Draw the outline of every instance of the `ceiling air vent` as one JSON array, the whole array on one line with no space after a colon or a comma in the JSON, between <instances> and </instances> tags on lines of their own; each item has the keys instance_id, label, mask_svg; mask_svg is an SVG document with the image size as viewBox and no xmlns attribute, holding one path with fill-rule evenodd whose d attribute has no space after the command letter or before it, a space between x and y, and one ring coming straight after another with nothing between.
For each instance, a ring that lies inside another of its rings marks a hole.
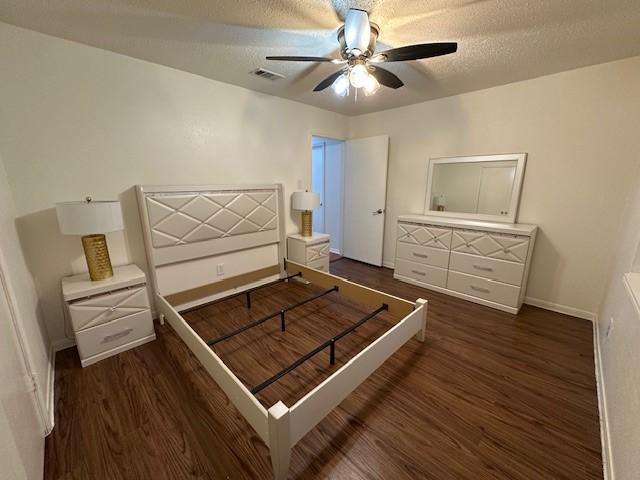
<instances>
[{"instance_id":1,"label":"ceiling air vent","mask_svg":"<svg viewBox=\"0 0 640 480\"><path fill-rule=\"evenodd\" d=\"M258 68L250 72L250 74L269 80L273 81L278 80L285 78L284 75L271 71L267 70L263 68Z\"/></svg>"}]
</instances>

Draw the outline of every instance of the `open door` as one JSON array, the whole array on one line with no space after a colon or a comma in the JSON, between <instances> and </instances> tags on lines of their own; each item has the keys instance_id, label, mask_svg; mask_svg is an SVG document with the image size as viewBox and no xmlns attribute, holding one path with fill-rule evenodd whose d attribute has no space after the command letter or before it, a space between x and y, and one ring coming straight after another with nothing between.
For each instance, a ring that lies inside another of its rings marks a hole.
<instances>
[{"instance_id":1,"label":"open door","mask_svg":"<svg viewBox=\"0 0 640 480\"><path fill-rule=\"evenodd\" d=\"M382 266L385 215L389 137L385 135L345 141L344 178L344 199L343 256L377 266Z\"/></svg>"}]
</instances>

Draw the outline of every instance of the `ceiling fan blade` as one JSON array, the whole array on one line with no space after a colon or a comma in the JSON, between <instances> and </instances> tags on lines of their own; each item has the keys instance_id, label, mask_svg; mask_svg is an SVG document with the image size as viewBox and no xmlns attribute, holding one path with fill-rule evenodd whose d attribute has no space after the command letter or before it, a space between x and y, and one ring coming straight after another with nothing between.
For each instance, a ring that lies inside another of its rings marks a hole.
<instances>
[{"instance_id":1,"label":"ceiling fan blade","mask_svg":"<svg viewBox=\"0 0 640 480\"><path fill-rule=\"evenodd\" d=\"M380 84L393 89L397 89L403 86L405 84L395 74L387 70L380 67L376 66L371 73L376 79Z\"/></svg>"},{"instance_id":2,"label":"ceiling fan blade","mask_svg":"<svg viewBox=\"0 0 640 480\"><path fill-rule=\"evenodd\" d=\"M343 60L323 57L303 56L267 56L266 59L269 60L283 61L306 62L322 62L341 63Z\"/></svg>"},{"instance_id":3,"label":"ceiling fan blade","mask_svg":"<svg viewBox=\"0 0 640 480\"><path fill-rule=\"evenodd\" d=\"M370 59L374 62L390 62L407 61L435 57L450 54L457 51L457 43L453 42L443 42L439 43L419 44L390 49L376 54Z\"/></svg>"},{"instance_id":4,"label":"ceiling fan blade","mask_svg":"<svg viewBox=\"0 0 640 480\"><path fill-rule=\"evenodd\" d=\"M329 76L323 80L315 87L313 91L316 92L321 91L332 85L338 77L344 73L344 70L338 70L338 71Z\"/></svg>"}]
</instances>

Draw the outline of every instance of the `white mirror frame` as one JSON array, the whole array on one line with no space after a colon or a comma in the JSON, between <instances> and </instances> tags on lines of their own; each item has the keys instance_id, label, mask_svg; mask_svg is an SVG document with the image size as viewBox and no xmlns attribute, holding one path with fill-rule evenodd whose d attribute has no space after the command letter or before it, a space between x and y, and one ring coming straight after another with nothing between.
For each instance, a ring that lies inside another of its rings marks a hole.
<instances>
[{"instance_id":1,"label":"white mirror frame","mask_svg":"<svg viewBox=\"0 0 640 480\"><path fill-rule=\"evenodd\" d=\"M506 154L475 156L449 157L437 158L430 159L428 163L427 186L424 208L424 215L466 219L470 220L487 221L503 223L516 223L527 156L527 153L517 153L515 154ZM507 160L516 160L517 163L509 211L508 215L496 215L430 210L432 191L432 184L434 168L437 165L444 164L505 161Z\"/></svg>"}]
</instances>

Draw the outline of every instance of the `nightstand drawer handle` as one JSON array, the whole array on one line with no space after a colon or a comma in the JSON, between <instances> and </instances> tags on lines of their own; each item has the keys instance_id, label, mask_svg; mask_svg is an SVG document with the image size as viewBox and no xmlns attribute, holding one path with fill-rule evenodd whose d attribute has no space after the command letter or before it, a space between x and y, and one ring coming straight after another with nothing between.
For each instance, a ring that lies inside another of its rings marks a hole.
<instances>
[{"instance_id":1,"label":"nightstand drawer handle","mask_svg":"<svg viewBox=\"0 0 640 480\"><path fill-rule=\"evenodd\" d=\"M412 273L424 276L426 275L426 273L421 271L415 270L411 270Z\"/></svg>"},{"instance_id":2,"label":"nightstand drawer handle","mask_svg":"<svg viewBox=\"0 0 640 480\"><path fill-rule=\"evenodd\" d=\"M428 258L428 255L424 254L417 253L413 252L413 255L417 257L424 258Z\"/></svg>"},{"instance_id":3,"label":"nightstand drawer handle","mask_svg":"<svg viewBox=\"0 0 640 480\"><path fill-rule=\"evenodd\" d=\"M110 335L104 337L103 339L103 343L111 342L112 341L125 337L130 334L133 330L133 328L129 328L120 332Z\"/></svg>"},{"instance_id":4,"label":"nightstand drawer handle","mask_svg":"<svg viewBox=\"0 0 640 480\"><path fill-rule=\"evenodd\" d=\"M490 293L490 290L485 288L478 287L473 285L471 285L471 289L484 293Z\"/></svg>"},{"instance_id":5,"label":"nightstand drawer handle","mask_svg":"<svg viewBox=\"0 0 640 480\"><path fill-rule=\"evenodd\" d=\"M494 271L492 270L494 269L490 267L486 267L478 265L473 265L473 269L474 268L478 270L490 272Z\"/></svg>"}]
</instances>

